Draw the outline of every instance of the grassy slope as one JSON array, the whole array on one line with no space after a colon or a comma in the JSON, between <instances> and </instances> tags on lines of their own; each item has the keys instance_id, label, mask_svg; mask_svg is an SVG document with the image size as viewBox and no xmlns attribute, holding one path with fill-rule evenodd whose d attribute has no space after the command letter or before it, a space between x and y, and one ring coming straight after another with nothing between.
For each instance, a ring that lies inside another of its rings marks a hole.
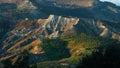
<instances>
[{"instance_id":1,"label":"grassy slope","mask_svg":"<svg viewBox=\"0 0 120 68\"><path fill-rule=\"evenodd\" d=\"M87 56L92 55L93 52L99 51L99 47L105 46L101 44L105 43L104 42L99 40L98 38L84 34L80 34L79 36L70 37L66 37L59 39L54 39L50 40L50 39L43 40L42 44L40 44L40 48L41 46L45 52L48 56L50 60L48 61L35 64L34 65L38 67L36 68L58 68L56 67L63 68L71 68L81 62L83 58ZM65 64L67 65L64 65Z\"/></svg>"}]
</instances>

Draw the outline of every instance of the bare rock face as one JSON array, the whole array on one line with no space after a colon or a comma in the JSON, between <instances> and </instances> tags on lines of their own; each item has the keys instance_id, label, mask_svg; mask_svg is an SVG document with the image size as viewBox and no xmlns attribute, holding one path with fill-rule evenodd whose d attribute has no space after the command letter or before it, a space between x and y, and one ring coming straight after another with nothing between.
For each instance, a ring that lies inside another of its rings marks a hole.
<instances>
[{"instance_id":1,"label":"bare rock face","mask_svg":"<svg viewBox=\"0 0 120 68\"><path fill-rule=\"evenodd\" d=\"M76 35L81 33L85 33L98 36L111 38L115 39L120 40L120 27L119 25L120 23L117 23L104 21L93 19L78 18L66 17L59 16L53 15L51 15L46 19L30 20L27 18L24 20L19 21L16 25L15 28L8 33L4 41L3 42L0 54L1 54L0 57L1 56L0 60L3 60L14 57L22 53L26 50L28 50L32 51L33 55L34 54L40 53L38 54L44 53L43 51L39 52L37 51L40 51L39 48L35 48L41 43L41 39L48 38L52 39L53 38L68 36ZM34 48L31 50L29 49ZM111 25L112 24L114 25ZM37 50L34 50L35 49ZM12 54L9 54L10 53Z\"/></svg>"},{"instance_id":2,"label":"bare rock face","mask_svg":"<svg viewBox=\"0 0 120 68\"><path fill-rule=\"evenodd\" d=\"M46 38L56 38L61 36L62 32L65 32L69 30L72 30L75 24L76 25L78 23L79 19L77 18L71 18L59 16L51 15L46 19L30 20L27 18L25 18L25 19L18 22L15 26L15 28L8 33L7 34L6 38L3 42L3 46L1 48L1 53L0 58L1 56L0 60L4 60L6 59L15 57L16 59L15 55L16 56L22 53L26 50L30 50L30 53L34 54L38 53L37 51L33 49L31 50L29 49L37 47L41 42L40 40ZM7 54L10 53L12 54ZM41 53L43 53L42 51Z\"/></svg>"},{"instance_id":3,"label":"bare rock face","mask_svg":"<svg viewBox=\"0 0 120 68\"><path fill-rule=\"evenodd\" d=\"M38 16L37 13L39 14L40 10L45 9L47 9L42 11L46 11L49 12L45 14L50 14L48 17L48 18L43 19L39 18L33 19L35 18L30 19L27 17L30 17L21 12L20 15L17 11L16 10L16 6L11 12L8 13L5 9L6 12L0 13L0 16L5 16L5 23L2 18L0 18L0 32L1 34L5 34L5 37L0 37L1 38L3 38L1 42L0 43L0 61L8 59L12 59L11 60L17 57L22 53L27 50L30 52L28 53L37 54L41 54L45 55L44 51L37 46L41 43L41 40L47 38L51 39L61 37L79 35L80 33L84 33L97 36L106 37L115 39L120 40L120 16L120 9L114 5L113 4L105 3L104 4L106 5L103 5L103 3L99 3L99 0L1 0L0 3L1 4L13 4L17 5L17 10L24 11L34 10L36 7L38 10L30 12L28 15L34 13L32 14L37 14L33 17ZM22 13L24 19L22 19L20 18L18 22L13 24L14 21L19 19L16 19L16 17L12 17L16 14L18 14L17 17L22 17ZM5 24L9 22L10 19L10 23L9 24L12 22L12 25L11 25ZM15 13L11 13L15 10L16 12ZM63 13L61 15L57 14L59 13ZM94 7L95 4L99 4L95 6ZM6 30L9 29L10 27L10 30ZM9 20L8 18L9 16Z\"/></svg>"},{"instance_id":4,"label":"bare rock face","mask_svg":"<svg viewBox=\"0 0 120 68\"><path fill-rule=\"evenodd\" d=\"M28 0L1 0L0 3L1 4L7 3L10 4L11 3L12 4L16 4L19 11L20 10L31 10L37 8Z\"/></svg>"}]
</instances>

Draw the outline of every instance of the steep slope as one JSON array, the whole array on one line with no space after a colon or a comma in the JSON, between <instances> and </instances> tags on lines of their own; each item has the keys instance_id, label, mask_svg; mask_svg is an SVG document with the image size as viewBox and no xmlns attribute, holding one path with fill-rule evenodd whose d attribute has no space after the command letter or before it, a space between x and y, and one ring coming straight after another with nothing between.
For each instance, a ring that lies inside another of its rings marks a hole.
<instances>
[{"instance_id":1,"label":"steep slope","mask_svg":"<svg viewBox=\"0 0 120 68\"><path fill-rule=\"evenodd\" d=\"M44 12L37 11L36 7L33 5L32 4L29 0L0 0L0 34L3 35L7 33L8 31L9 30L13 28L17 21L23 19L27 17L31 19L43 18L47 17L47 14L43 13ZM4 36L0 37L1 38Z\"/></svg>"},{"instance_id":2,"label":"steep slope","mask_svg":"<svg viewBox=\"0 0 120 68\"><path fill-rule=\"evenodd\" d=\"M120 23L115 23L103 21L93 19L77 18L64 17L60 16L51 15L47 18L49 19L43 19L33 20L33 21L26 18L26 19L21 21L16 24L15 28L8 33L4 41L3 42L1 51L0 49L1 54L1 58L0 60L4 60L8 58L12 57L21 53L25 51L26 50L31 50L32 47L36 47L39 43L40 45L41 40L45 38L51 38L49 39L60 37L73 36L78 35L82 33L86 33L92 35L106 37L115 39L120 40L120 30L119 32L120 26L117 24L120 24ZM35 54L36 52L37 51L33 52L31 52ZM10 53L12 54L9 54Z\"/></svg>"},{"instance_id":3,"label":"steep slope","mask_svg":"<svg viewBox=\"0 0 120 68\"><path fill-rule=\"evenodd\" d=\"M92 35L98 37L102 37L115 39L120 41L120 18L120 7L108 2L101 2L98 0L56 0L58 1L54 0L1 0L0 3L0 36L1 34L0 41L0 61L5 61L3 60L9 59L15 63L20 56L25 52L28 51L30 55L30 62L32 62L38 59L38 61L45 61L48 59L45 53L42 49L43 48L38 47L39 44L41 44L42 40L47 38L51 39L68 37L69 36L75 36L80 34L83 33L90 35ZM41 58L44 58L44 60L41 60ZM48 17L48 18L45 17L49 16Z\"/></svg>"},{"instance_id":4,"label":"steep slope","mask_svg":"<svg viewBox=\"0 0 120 68\"><path fill-rule=\"evenodd\" d=\"M42 1L44 0L30 0L39 10L50 14L55 14L59 16L69 16L83 18L93 18L101 20L109 21L114 22L119 22L120 20L119 21L120 14L120 10L119 12L120 7L119 7L114 4L107 2L102 2L98 0L86 0L88 1L84 0L76 0L72 1L74 0L70 1L66 0L65 1L57 0L58 1L54 0L50 1L48 0ZM84 7L90 5L88 4L83 4L85 3L89 3L92 5L88 7ZM77 4L78 2L79 4L79 5ZM75 3L73 4L70 3Z\"/></svg>"}]
</instances>

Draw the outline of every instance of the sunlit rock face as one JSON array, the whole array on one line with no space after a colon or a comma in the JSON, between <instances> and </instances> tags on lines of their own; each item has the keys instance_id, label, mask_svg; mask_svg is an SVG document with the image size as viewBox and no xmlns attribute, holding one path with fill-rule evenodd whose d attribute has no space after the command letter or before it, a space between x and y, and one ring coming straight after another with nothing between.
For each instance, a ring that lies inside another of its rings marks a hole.
<instances>
[{"instance_id":1,"label":"sunlit rock face","mask_svg":"<svg viewBox=\"0 0 120 68\"><path fill-rule=\"evenodd\" d=\"M24 50L29 50L29 49L33 48L37 49L36 46L41 43L41 39L48 38L56 38L61 36L62 34L63 33L73 29L75 24L76 25L79 21L79 18L64 17L60 16L51 15L46 19L30 20L28 19L30 18L25 18L25 19L20 21L14 26L13 30L12 30L8 32L6 37L2 44L0 52L1 56L0 60L4 60L8 58L14 57L16 58L15 56L24 52ZM33 50L30 50L30 53L35 54L41 54L35 51L37 50L31 49ZM7 54L10 53L12 54ZM43 51L42 53L44 53Z\"/></svg>"},{"instance_id":2,"label":"sunlit rock face","mask_svg":"<svg viewBox=\"0 0 120 68\"><path fill-rule=\"evenodd\" d=\"M16 4L19 11L20 10L27 10L25 11L31 10L37 8L28 0L1 0L0 3L0 4L4 4L4 3L8 4L13 3L11 4Z\"/></svg>"},{"instance_id":3,"label":"sunlit rock face","mask_svg":"<svg viewBox=\"0 0 120 68\"><path fill-rule=\"evenodd\" d=\"M12 30L8 32L6 36L3 41L0 52L0 60L4 60L10 58L16 58L16 56L22 53L26 50L29 50L30 53L35 54L44 54L44 53L38 46L41 42L42 39L48 38L52 39L54 38L70 36L79 35L80 33L84 33L96 36L106 37L115 39L120 40L120 28L119 23L110 22L87 18L83 18L67 17L52 15L51 15L46 19L41 19L31 20L28 18L26 18L23 20L18 21Z\"/></svg>"},{"instance_id":4,"label":"sunlit rock face","mask_svg":"<svg viewBox=\"0 0 120 68\"><path fill-rule=\"evenodd\" d=\"M10 31L7 36L8 36L4 42L5 42L6 45L7 41L9 43L15 43L17 39L18 40L23 40L24 38L28 38L25 40L32 39L37 39L41 38L39 39L50 38L56 38L61 36L61 34L70 30L74 29L74 26L79 22L79 18L74 18L66 17L51 15L47 18L49 19L42 19L34 20L30 20L27 18L26 18L23 20L22 20L15 25L17 26L13 26L16 28L12 28L14 29ZM6 47L5 45L3 48Z\"/></svg>"},{"instance_id":5,"label":"sunlit rock face","mask_svg":"<svg viewBox=\"0 0 120 68\"><path fill-rule=\"evenodd\" d=\"M0 61L4 60L9 59L14 62L16 62L15 59L17 60L22 53L27 50L31 55L30 59L33 59L35 62L34 58L36 59L33 54L42 54L42 58L41 56L38 56L37 59L39 59L43 58L47 59L45 54L43 50L37 46L42 42L40 41L47 38L51 39L69 36L75 36L80 34L81 33L85 33L89 35L93 35L99 37L111 38L113 39L120 40L120 15L120 7L117 7L116 5L106 2L101 2L98 0L0 0L0 35L1 35L0 40ZM4 9L3 12L1 9ZM30 61L31 63L32 61L32 60ZM45 15L44 13L45 11Z\"/></svg>"}]
</instances>

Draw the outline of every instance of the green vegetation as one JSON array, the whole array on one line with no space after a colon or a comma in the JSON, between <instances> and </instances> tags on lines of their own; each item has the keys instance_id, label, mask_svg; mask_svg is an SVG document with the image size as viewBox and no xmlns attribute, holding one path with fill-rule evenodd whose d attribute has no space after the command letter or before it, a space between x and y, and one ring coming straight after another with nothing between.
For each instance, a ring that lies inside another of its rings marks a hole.
<instances>
[{"instance_id":1,"label":"green vegetation","mask_svg":"<svg viewBox=\"0 0 120 68\"><path fill-rule=\"evenodd\" d=\"M78 36L71 37L63 38L63 40L69 41L68 42L68 47L70 50L72 55L76 55L85 54L83 55L87 54L86 55L93 53L91 52L94 51L102 45L102 42L97 38L93 36L88 35L81 33L83 34L81 34ZM66 39L67 39L68 40L66 40Z\"/></svg>"},{"instance_id":2,"label":"green vegetation","mask_svg":"<svg viewBox=\"0 0 120 68\"><path fill-rule=\"evenodd\" d=\"M65 47L67 47L67 42L60 39L45 39L47 40L43 40L42 44L40 44L40 48L41 46L43 48L43 52L44 50L45 52L48 56L50 60L56 60L68 57L70 56L69 50Z\"/></svg>"},{"instance_id":3,"label":"green vegetation","mask_svg":"<svg viewBox=\"0 0 120 68\"><path fill-rule=\"evenodd\" d=\"M73 68L77 66L77 68L81 67L82 68L86 68L90 67L95 68L102 67L105 65L102 65L105 61L108 65L109 64L108 62L113 61L117 65L119 61L119 59L117 62L113 60L117 60L112 57L117 55L118 57L115 58L119 58L120 56L119 50L120 50L119 42L115 40L102 38L99 37L99 38L93 36L87 35L82 33L78 36L65 37L60 39L51 39L53 40L49 39L43 40L42 44L40 44L40 48L41 46L45 52L49 57L50 59L54 59L53 61L49 61L38 63L36 63L37 68ZM108 58L110 57L108 56L109 54L112 58ZM60 60L55 60L56 58ZM101 65L100 67L99 64L101 64ZM69 53L66 52L70 51L69 52ZM107 61L108 59L110 60L108 61ZM106 59L107 59L107 60L103 60ZM96 67L93 66L95 65ZM111 63L112 66L112 62ZM116 45L118 46L115 46ZM61 64L62 63L64 64Z\"/></svg>"},{"instance_id":4,"label":"green vegetation","mask_svg":"<svg viewBox=\"0 0 120 68\"><path fill-rule=\"evenodd\" d=\"M38 46L42 47L43 51L46 53L50 60L48 61L35 64L37 67L35 68L59 68L57 67L62 68L72 68L77 65L79 64L77 63L82 63L82 61L84 57L92 55L92 53L98 51L98 47L99 49L102 45L102 41L101 41L97 38L93 36L88 35L81 33L83 34L81 34L78 36L66 37L58 39L45 39L41 42L43 43ZM61 64L62 62L63 64L63 65Z\"/></svg>"},{"instance_id":5,"label":"green vegetation","mask_svg":"<svg viewBox=\"0 0 120 68\"><path fill-rule=\"evenodd\" d=\"M111 43L112 41L112 44L105 45L107 46L101 49L97 52L93 52L92 55L84 57L82 61L81 62L83 63L79 63L77 66L77 68L120 68L120 64L119 66L120 62L120 52L119 54L120 50L120 43L118 41L112 40L114 41L111 40L107 41L107 43Z\"/></svg>"},{"instance_id":6,"label":"green vegetation","mask_svg":"<svg viewBox=\"0 0 120 68\"><path fill-rule=\"evenodd\" d=\"M29 53L24 52L22 56L25 57L22 61L20 61L21 59L18 60L15 65L16 66L19 68L20 66L27 67L25 66L32 68L90 68L105 68L103 67L110 68L116 68L116 66L119 66L120 60L120 42L116 40L101 38L99 36L99 38L92 36L88 35L81 33L83 34L81 34L77 36L66 37L62 38L52 39L45 39L41 41L43 42L39 45L47 56L48 60L43 62L40 62L32 64L29 67L26 63L26 65L22 64L25 62L27 63L29 58L28 58L27 54ZM4 63L8 64L10 63L6 62ZM7 67L9 68L9 66ZM110 66L112 67L109 67Z\"/></svg>"}]
</instances>

